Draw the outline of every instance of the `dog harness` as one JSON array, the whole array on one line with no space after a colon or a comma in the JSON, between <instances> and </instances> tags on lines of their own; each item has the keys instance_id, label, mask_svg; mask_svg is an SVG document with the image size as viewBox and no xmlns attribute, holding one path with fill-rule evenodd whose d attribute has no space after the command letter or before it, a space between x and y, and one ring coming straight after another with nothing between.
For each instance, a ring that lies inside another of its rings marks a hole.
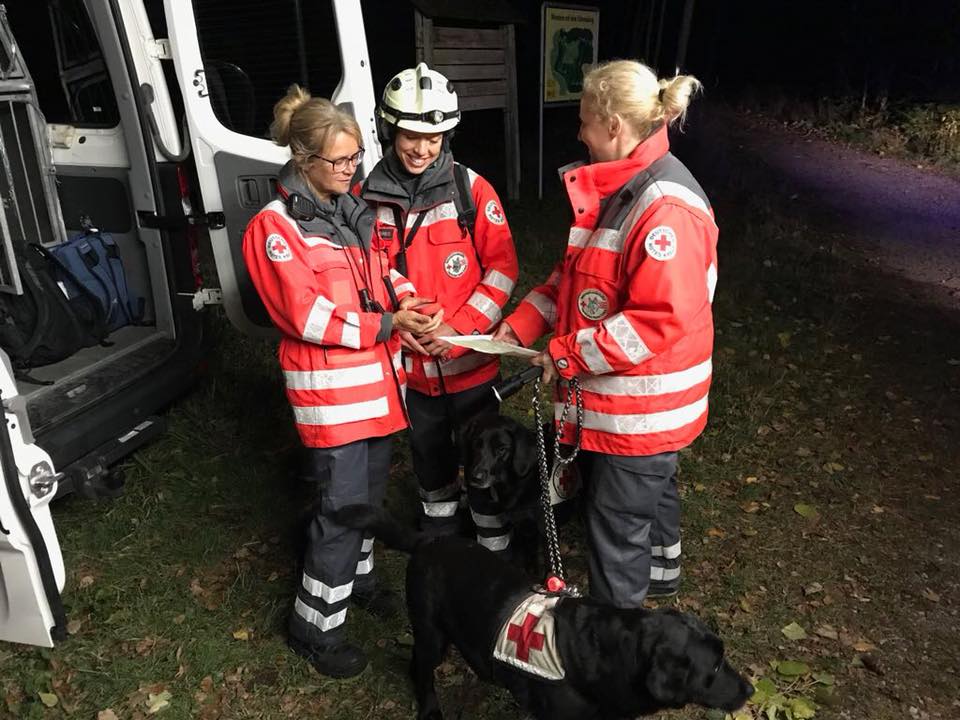
<instances>
[{"instance_id":1,"label":"dog harness","mask_svg":"<svg viewBox=\"0 0 960 720\"><path fill-rule=\"evenodd\" d=\"M555 632L556 628L554 610L561 597L534 592L522 599L501 628L496 638L493 653L494 659L527 673L548 680L562 680L566 673L558 650Z\"/></svg>"}]
</instances>

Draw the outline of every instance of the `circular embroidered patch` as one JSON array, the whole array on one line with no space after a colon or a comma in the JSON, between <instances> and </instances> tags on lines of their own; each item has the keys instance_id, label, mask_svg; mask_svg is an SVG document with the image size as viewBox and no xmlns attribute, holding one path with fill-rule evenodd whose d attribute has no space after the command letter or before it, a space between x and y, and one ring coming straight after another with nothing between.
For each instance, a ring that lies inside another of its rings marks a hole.
<instances>
[{"instance_id":1,"label":"circular embroidered patch","mask_svg":"<svg viewBox=\"0 0 960 720\"><path fill-rule=\"evenodd\" d=\"M677 249L677 238L674 231L671 227L664 225L656 227L647 234L645 241L645 248L649 256L654 259L660 261L664 261L672 259L676 255Z\"/></svg>"},{"instance_id":2,"label":"circular embroidered patch","mask_svg":"<svg viewBox=\"0 0 960 720\"><path fill-rule=\"evenodd\" d=\"M457 251L447 256L444 262L444 271L451 277L456 278L462 276L468 267L468 261L466 256L463 252Z\"/></svg>"},{"instance_id":3,"label":"circular embroidered patch","mask_svg":"<svg viewBox=\"0 0 960 720\"><path fill-rule=\"evenodd\" d=\"M574 464L555 468L551 474L551 483L553 492L551 499L554 503L567 500L577 495L581 485L581 477L575 464Z\"/></svg>"},{"instance_id":4,"label":"circular embroidered patch","mask_svg":"<svg viewBox=\"0 0 960 720\"><path fill-rule=\"evenodd\" d=\"M266 240L266 250L268 258L274 262L284 262L292 260L292 252L286 240L280 234L274 233L268 236Z\"/></svg>"},{"instance_id":5,"label":"circular embroidered patch","mask_svg":"<svg viewBox=\"0 0 960 720\"><path fill-rule=\"evenodd\" d=\"M505 217L503 212L495 200L490 200L485 207L485 215L490 222L499 225L503 225L505 222Z\"/></svg>"},{"instance_id":6,"label":"circular embroidered patch","mask_svg":"<svg viewBox=\"0 0 960 720\"><path fill-rule=\"evenodd\" d=\"M589 288L582 291L578 297L578 309L583 316L591 320L600 320L607 314L609 303L607 298L599 289Z\"/></svg>"}]
</instances>

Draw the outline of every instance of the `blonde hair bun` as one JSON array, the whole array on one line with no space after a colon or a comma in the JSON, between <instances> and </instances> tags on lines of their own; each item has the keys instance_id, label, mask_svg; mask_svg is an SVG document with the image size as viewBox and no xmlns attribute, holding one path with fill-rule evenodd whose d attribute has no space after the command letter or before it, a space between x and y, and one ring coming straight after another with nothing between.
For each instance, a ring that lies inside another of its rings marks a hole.
<instances>
[{"instance_id":1,"label":"blonde hair bun","mask_svg":"<svg viewBox=\"0 0 960 720\"><path fill-rule=\"evenodd\" d=\"M681 75L668 79L658 79L651 68L635 60L615 60L600 65L588 72L584 79L583 99L588 108L605 121L618 114L643 138L647 137L663 124L682 123L693 95L702 87L701 82L691 75Z\"/></svg>"},{"instance_id":2,"label":"blonde hair bun","mask_svg":"<svg viewBox=\"0 0 960 720\"><path fill-rule=\"evenodd\" d=\"M350 135L362 146L362 135L359 125L351 114L324 98L313 98L308 90L294 83L288 89L286 94L274 106L274 118L270 128L271 137L279 145L289 147L295 162L303 166L311 155L322 153L329 142L333 141L339 133L344 132Z\"/></svg>"}]
</instances>

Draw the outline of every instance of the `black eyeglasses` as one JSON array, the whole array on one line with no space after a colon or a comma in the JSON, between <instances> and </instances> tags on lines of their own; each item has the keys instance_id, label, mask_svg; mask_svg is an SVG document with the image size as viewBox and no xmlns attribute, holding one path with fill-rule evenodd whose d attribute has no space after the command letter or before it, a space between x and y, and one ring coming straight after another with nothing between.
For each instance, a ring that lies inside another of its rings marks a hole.
<instances>
[{"instance_id":1,"label":"black eyeglasses","mask_svg":"<svg viewBox=\"0 0 960 720\"><path fill-rule=\"evenodd\" d=\"M341 172L345 170L350 166L355 167L361 163L365 150L361 147L357 152L350 156L343 157L332 160L325 158L318 154L314 154L309 157L315 157L331 164L332 168L334 172Z\"/></svg>"}]
</instances>

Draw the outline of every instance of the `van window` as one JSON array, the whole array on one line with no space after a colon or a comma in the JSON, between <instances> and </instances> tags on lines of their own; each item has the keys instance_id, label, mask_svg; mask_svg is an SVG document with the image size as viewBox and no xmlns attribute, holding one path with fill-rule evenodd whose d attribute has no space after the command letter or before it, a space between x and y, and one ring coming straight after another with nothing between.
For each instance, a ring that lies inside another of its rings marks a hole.
<instances>
[{"instance_id":1,"label":"van window","mask_svg":"<svg viewBox=\"0 0 960 720\"><path fill-rule=\"evenodd\" d=\"M9 24L34 82L40 106L47 122L85 127L115 127L119 122L119 114L111 82L95 32L82 0L47 0L38 2L20 2L7 5Z\"/></svg>"},{"instance_id":2,"label":"van window","mask_svg":"<svg viewBox=\"0 0 960 720\"><path fill-rule=\"evenodd\" d=\"M342 72L332 4L329 0L282 0L271 2L260 0L194 0L194 9L206 77L214 112L222 124L233 131L258 137L268 137L274 103L282 97L291 83L298 83L307 87L314 96L329 97L339 83Z\"/></svg>"}]
</instances>

